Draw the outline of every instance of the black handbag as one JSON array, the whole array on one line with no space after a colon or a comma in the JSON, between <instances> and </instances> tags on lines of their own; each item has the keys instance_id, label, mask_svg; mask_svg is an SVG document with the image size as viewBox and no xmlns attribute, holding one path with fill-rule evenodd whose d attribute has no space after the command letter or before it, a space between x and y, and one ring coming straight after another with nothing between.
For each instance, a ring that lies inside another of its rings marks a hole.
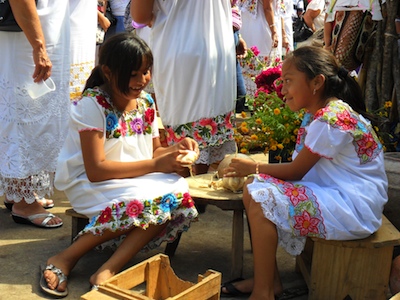
<instances>
[{"instance_id":1,"label":"black handbag","mask_svg":"<svg viewBox=\"0 0 400 300\"><path fill-rule=\"evenodd\" d=\"M116 19L113 14L111 8L110 3L108 0L107 5L104 15L105 13L105 17L110 21L111 24L109 25L112 26L116 24Z\"/></svg>"},{"instance_id":2,"label":"black handbag","mask_svg":"<svg viewBox=\"0 0 400 300\"><path fill-rule=\"evenodd\" d=\"M299 17L293 24L293 36L294 42L301 42L306 40L311 36L313 35L313 32L311 28L307 26L307 25L302 17Z\"/></svg>"},{"instance_id":3,"label":"black handbag","mask_svg":"<svg viewBox=\"0 0 400 300\"><path fill-rule=\"evenodd\" d=\"M20 32L22 30L18 24L15 19L8 0L0 1L0 31Z\"/></svg>"}]
</instances>

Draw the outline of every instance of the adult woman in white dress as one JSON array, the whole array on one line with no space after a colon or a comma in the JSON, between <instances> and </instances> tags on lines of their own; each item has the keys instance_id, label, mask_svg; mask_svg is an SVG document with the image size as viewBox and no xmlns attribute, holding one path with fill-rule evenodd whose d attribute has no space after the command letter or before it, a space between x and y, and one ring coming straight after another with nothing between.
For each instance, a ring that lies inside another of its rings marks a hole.
<instances>
[{"instance_id":1,"label":"adult woman in white dress","mask_svg":"<svg viewBox=\"0 0 400 300\"><path fill-rule=\"evenodd\" d=\"M236 96L236 69L235 60L236 56L232 28L231 4L229 0L200 1L196 0L174 1L150 0L131 0L131 14L134 22L152 26L148 43L154 54L153 80L158 110L166 132L166 139L169 145L175 144L186 136L194 138L199 144L201 154L196 162L195 170L197 174L207 172L209 165L223 159L225 155L236 151L236 147L233 137L233 114Z\"/></svg>"},{"instance_id":2,"label":"adult woman in white dress","mask_svg":"<svg viewBox=\"0 0 400 300\"><path fill-rule=\"evenodd\" d=\"M43 198L45 194L51 194L53 187L53 174L55 170L57 157L66 135L69 99L68 95L69 65L69 2L61 0L47 1L38 0L36 6L34 0L9 1L15 17L23 32L12 32L0 31L0 123L0 154L0 194L5 194L7 199L13 202L12 211L12 216L15 222L47 228L59 227L63 224L61 219L46 211L36 200L36 195ZM30 84L47 79L51 76L56 86L56 90L36 99L32 99L27 92Z\"/></svg>"},{"instance_id":3,"label":"adult woman in white dress","mask_svg":"<svg viewBox=\"0 0 400 300\"><path fill-rule=\"evenodd\" d=\"M237 4L240 8L242 12L242 20L241 35L246 42L248 47L257 47L259 52L258 59L263 63L268 64L273 49L278 50L279 40L279 32L281 29L281 21L276 19L274 12L274 0L238 0ZM257 89L253 78L258 75L260 71L257 68L257 61L255 60L250 63L242 65L242 70L245 81L247 95L252 96L254 95Z\"/></svg>"}]
</instances>

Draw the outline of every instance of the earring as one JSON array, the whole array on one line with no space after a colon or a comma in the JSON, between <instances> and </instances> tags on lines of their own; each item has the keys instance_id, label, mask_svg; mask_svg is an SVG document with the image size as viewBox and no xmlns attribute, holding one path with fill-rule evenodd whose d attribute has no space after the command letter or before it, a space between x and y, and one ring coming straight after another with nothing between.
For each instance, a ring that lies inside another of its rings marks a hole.
<instances>
[{"instance_id":1,"label":"earring","mask_svg":"<svg viewBox=\"0 0 400 300\"><path fill-rule=\"evenodd\" d=\"M313 90L313 95L317 94L316 93L316 89Z\"/></svg>"}]
</instances>

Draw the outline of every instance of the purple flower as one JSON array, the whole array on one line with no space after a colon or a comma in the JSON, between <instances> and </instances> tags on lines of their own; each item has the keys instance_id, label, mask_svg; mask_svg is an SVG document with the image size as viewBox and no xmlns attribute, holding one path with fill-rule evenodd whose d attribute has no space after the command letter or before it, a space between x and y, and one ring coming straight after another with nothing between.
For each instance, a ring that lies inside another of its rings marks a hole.
<instances>
[{"instance_id":1,"label":"purple flower","mask_svg":"<svg viewBox=\"0 0 400 300\"><path fill-rule=\"evenodd\" d=\"M130 123L130 125L133 131L138 134L142 134L143 132L143 120L140 118L134 118Z\"/></svg>"}]
</instances>

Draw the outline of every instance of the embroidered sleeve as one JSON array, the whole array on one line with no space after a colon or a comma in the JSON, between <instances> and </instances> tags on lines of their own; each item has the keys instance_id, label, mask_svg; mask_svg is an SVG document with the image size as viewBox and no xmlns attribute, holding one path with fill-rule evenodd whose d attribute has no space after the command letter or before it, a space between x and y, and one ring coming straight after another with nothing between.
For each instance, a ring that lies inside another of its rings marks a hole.
<instances>
[{"instance_id":1,"label":"embroidered sleeve","mask_svg":"<svg viewBox=\"0 0 400 300\"><path fill-rule=\"evenodd\" d=\"M316 153L323 157L330 159L334 158L347 144L351 143L352 139L350 135L347 133L331 126L325 122L322 122L318 119L313 121L310 125L307 130L307 134L305 138L304 144L311 152Z\"/></svg>"},{"instance_id":2,"label":"embroidered sleeve","mask_svg":"<svg viewBox=\"0 0 400 300\"><path fill-rule=\"evenodd\" d=\"M327 106L316 113L314 121L310 124L305 141L305 146L311 150L324 156L331 158L335 157L339 153L348 150L350 145L353 150L359 158L361 164L368 162L377 157L382 150L382 146L372 127L369 122L360 115L351 109L349 105L341 101L334 101ZM349 156L349 153L344 154Z\"/></svg>"},{"instance_id":3,"label":"embroidered sleeve","mask_svg":"<svg viewBox=\"0 0 400 300\"><path fill-rule=\"evenodd\" d=\"M84 97L79 101L72 103L71 116L71 122L78 132L87 131L99 131L104 132L104 114L101 110L100 106L90 97Z\"/></svg>"}]
</instances>

